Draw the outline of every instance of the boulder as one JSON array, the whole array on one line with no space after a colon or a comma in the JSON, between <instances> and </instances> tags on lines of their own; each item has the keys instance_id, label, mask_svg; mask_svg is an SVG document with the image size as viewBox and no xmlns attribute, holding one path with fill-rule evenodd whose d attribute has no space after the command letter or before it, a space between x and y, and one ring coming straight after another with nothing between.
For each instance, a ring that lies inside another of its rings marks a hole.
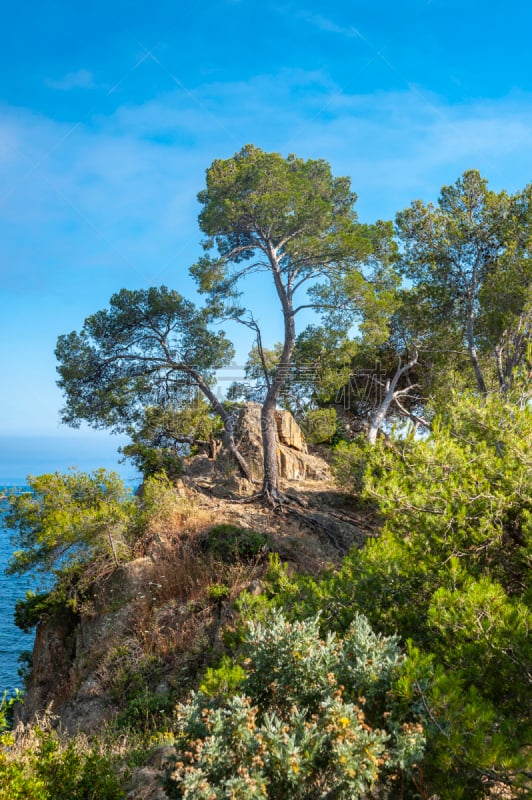
<instances>
[{"instance_id":1,"label":"boulder","mask_svg":"<svg viewBox=\"0 0 532 800\"><path fill-rule=\"evenodd\" d=\"M262 455L261 408L260 404L256 403L248 403L239 410L238 416L235 422L234 431L235 443L248 464L253 478L257 480L261 480L263 476Z\"/></svg>"},{"instance_id":2,"label":"boulder","mask_svg":"<svg viewBox=\"0 0 532 800\"><path fill-rule=\"evenodd\" d=\"M290 412L283 410L277 410L275 413L277 432L279 443L295 450L306 453L307 449L303 433L301 429Z\"/></svg>"},{"instance_id":3,"label":"boulder","mask_svg":"<svg viewBox=\"0 0 532 800\"><path fill-rule=\"evenodd\" d=\"M290 481L317 480L327 479L329 475L328 466L323 460L308 453L303 433L293 416L287 410L277 410L275 414L278 441L277 452L279 472L280 477ZM263 476L262 436L261 423L261 406L257 403L248 403L240 409L234 428L235 432L235 443L246 460L255 479L261 481Z\"/></svg>"},{"instance_id":4,"label":"boulder","mask_svg":"<svg viewBox=\"0 0 532 800\"><path fill-rule=\"evenodd\" d=\"M129 782L131 789L126 796L126 800L168 800L168 796L164 791L162 785L166 773L149 767L143 767L134 769Z\"/></svg>"}]
</instances>

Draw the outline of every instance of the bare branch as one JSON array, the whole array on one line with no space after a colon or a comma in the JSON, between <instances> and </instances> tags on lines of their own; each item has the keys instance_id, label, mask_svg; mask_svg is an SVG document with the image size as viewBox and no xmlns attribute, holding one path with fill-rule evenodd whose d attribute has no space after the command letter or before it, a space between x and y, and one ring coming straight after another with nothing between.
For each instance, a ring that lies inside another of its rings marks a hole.
<instances>
[{"instance_id":1,"label":"bare branch","mask_svg":"<svg viewBox=\"0 0 532 800\"><path fill-rule=\"evenodd\" d=\"M420 425L428 430L431 430L431 424L424 418L408 410L402 405L398 399L398 394L397 392L393 399L393 401L395 404L404 415L410 419L415 423Z\"/></svg>"}]
</instances>

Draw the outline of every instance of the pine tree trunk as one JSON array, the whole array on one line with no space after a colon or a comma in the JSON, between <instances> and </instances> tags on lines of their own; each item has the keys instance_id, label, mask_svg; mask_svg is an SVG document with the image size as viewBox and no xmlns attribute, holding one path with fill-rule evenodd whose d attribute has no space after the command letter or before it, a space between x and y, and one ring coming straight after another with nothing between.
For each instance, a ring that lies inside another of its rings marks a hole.
<instances>
[{"instance_id":1,"label":"pine tree trunk","mask_svg":"<svg viewBox=\"0 0 532 800\"><path fill-rule=\"evenodd\" d=\"M377 437L381 427L386 417L388 411L393 401L395 392L394 393L395 386L388 385L384 399L371 418L370 425L368 430L367 439L368 443L372 445L376 444Z\"/></svg>"},{"instance_id":2,"label":"pine tree trunk","mask_svg":"<svg viewBox=\"0 0 532 800\"><path fill-rule=\"evenodd\" d=\"M269 392L261 410L261 427L263 446L263 463L264 473L263 486L262 490L267 499L276 502L280 497L278 487L279 473L277 455L277 431L275 418L276 400L274 393Z\"/></svg>"},{"instance_id":3,"label":"pine tree trunk","mask_svg":"<svg viewBox=\"0 0 532 800\"><path fill-rule=\"evenodd\" d=\"M470 302L467 312L466 327L466 337L470 358L474 371L478 389L481 394L487 395L487 388L484 379L477 352L475 343L474 320L474 311L472 302Z\"/></svg>"},{"instance_id":4,"label":"pine tree trunk","mask_svg":"<svg viewBox=\"0 0 532 800\"><path fill-rule=\"evenodd\" d=\"M224 425L224 429L223 440L224 444L238 465L242 474L248 481L253 482L253 479L247 463L235 444L234 437L233 421L230 415L222 407L224 414L222 418Z\"/></svg>"},{"instance_id":5,"label":"pine tree trunk","mask_svg":"<svg viewBox=\"0 0 532 800\"><path fill-rule=\"evenodd\" d=\"M283 386L288 378L291 361L295 343L295 331L294 312L292 302L292 289L289 280L285 286L282 277L282 271L278 253L270 242L267 253L271 267L275 286L282 308L284 327L284 340L282 353L274 376L267 392L261 411L261 422L263 446L263 458L264 476L262 492L267 499L275 503L279 502L283 499L278 486L279 474L277 456L277 431L275 417L275 411Z\"/></svg>"}]
</instances>

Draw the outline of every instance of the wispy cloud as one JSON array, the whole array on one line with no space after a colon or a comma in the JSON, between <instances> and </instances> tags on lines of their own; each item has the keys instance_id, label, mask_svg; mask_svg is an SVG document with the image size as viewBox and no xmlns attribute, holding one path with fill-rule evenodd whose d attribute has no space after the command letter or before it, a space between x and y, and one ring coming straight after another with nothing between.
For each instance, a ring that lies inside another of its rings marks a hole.
<instances>
[{"instance_id":1,"label":"wispy cloud","mask_svg":"<svg viewBox=\"0 0 532 800\"><path fill-rule=\"evenodd\" d=\"M302 11L298 13L299 17L322 32L337 34L350 38L358 38L365 41L365 37L355 26L339 24L331 19L315 13L307 11Z\"/></svg>"},{"instance_id":2,"label":"wispy cloud","mask_svg":"<svg viewBox=\"0 0 532 800\"><path fill-rule=\"evenodd\" d=\"M141 104L122 106L108 116L92 116L87 122L72 126L5 106L0 116L0 205L4 222L0 229L3 244L4 288L38 292L54 283L95 292L94 275L101 281L99 291L107 294L110 286L170 282L186 293L190 288L186 268L199 253L196 194L203 186L205 169L215 157L227 157L249 141L268 150L330 160L335 174L350 174L363 219L389 218L415 198L435 199L442 184L454 181L466 168L479 167L495 188L520 189L532 174L532 106L530 95L521 94L496 100L451 105L439 97L415 90L366 94L341 92L325 73L294 70L245 82L205 84L194 89L198 102L193 102L188 93L175 89Z\"/></svg>"},{"instance_id":3,"label":"wispy cloud","mask_svg":"<svg viewBox=\"0 0 532 800\"><path fill-rule=\"evenodd\" d=\"M47 78L45 81L46 85L50 88L61 91L68 91L81 88L86 89L96 88L93 75L89 70L81 69L75 72L71 72L59 79L55 79Z\"/></svg>"},{"instance_id":4,"label":"wispy cloud","mask_svg":"<svg viewBox=\"0 0 532 800\"><path fill-rule=\"evenodd\" d=\"M125 103L111 113L91 114L76 124L62 122L16 107L0 106L0 291L3 295L0 340L17 342L17 348L3 356L12 362L13 379L5 381L15 399L9 409L12 419L31 415L46 378L35 375L34 364L46 365L49 385L53 385L53 350L57 335L78 327L87 315L107 305L110 295L124 286L134 288L165 283L194 298L194 285L187 267L201 254L196 192L203 188L206 168L214 158L226 158L247 142L286 154L291 151L304 158L326 158L336 175L351 175L361 219L391 218L414 199L435 200L442 184L453 182L466 168L479 168L494 189L517 190L532 176L532 97L522 92L504 98L452 104L441 97L412 87L403 91L365 94L341 90L325 71L285 70L233 83L206 83L184 91L168 80L168 91L141 103ZM19 363L28 364L27 375L20 377ZM264 294L256 302L265 309ZM59 404L56 393L48 405ZM278 335L274 330L268 340L275 341ZM250 295L259 298L255 285Z\"/></svg>"},{"instance_id":5,"label":"wispy cloud","mask_svg":"<svg viewBox=\"0 0 532 800\"><path fill-rule=\"evenodd\" d=\"M330 160L336 173L349 174L368 215L390 216L416 196L435 197L442 183L453 181L465 168L478 167L486 176L511 190L523 185L532 174L532 106L529 95L521 94L505 98L452 105L437 96L415 90L361 94L341 92L325 73L294 70L230 84L211 83L195 88L196 103L183 91L173 90L141 104L122 106L109 116L96 116L74 127L17 109L3 108L0 123L0 199L4 220L21 228L27 225L31 237L50 235L56 223L55 240L71 241L86 262L94 245L94 235L89 251L77 226L86 229L87 220L127 254L147 255L167 243L176 248L179 238L200 239L194 222L197 211L195 196L203 184L205 169L215 157L226 157L246 143L253 142L265 149Z\"/></svg>"}]
</instances>

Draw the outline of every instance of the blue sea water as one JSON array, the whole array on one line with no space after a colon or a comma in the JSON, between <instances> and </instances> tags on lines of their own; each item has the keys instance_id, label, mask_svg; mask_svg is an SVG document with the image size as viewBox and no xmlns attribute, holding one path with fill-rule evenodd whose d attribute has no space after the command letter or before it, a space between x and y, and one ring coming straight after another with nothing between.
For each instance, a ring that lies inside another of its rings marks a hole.
<instances>
[{"instance_id":1,"label":"blue sea water","mask_svg":"<svg viewBox=\"0 0 532 800\"><path fill-rule=\"evenodd\" d=\"M24 487L28 474L37 475L45 472L66 471L71 467L90 472L99 467L117 471L125 482L133 487L139 484L138 476L132 466L119 463L117 448L122 442L120 438L75 431L60 435L34 436L0 435L0 497L3 493L2 487ZM14 625L13 617L16 600L25 596L27 589L38 590L42 580L38 583L28 575L16 576L6 575L4 571L10 560L14 547L11 542L11 534L2 523L2 501L0 501L0 699L5 688L9 691L23 686L18 674L20 653L32 649L35 634L25 634Z\"/></svg>"},{"instance_id":2,"label":"blue sea water","mask_svg":"<svg viewBox=\"0 0 532 800\"><path fill-rule=\"evenodd\" d=\"M31 650L33 646L34 634L26 634L16 627L13 620L13 616L16 600L24 597L27 589L36 588L35 582L28 576L6 576L4 569L9 562L14 548L10 540L10 533L2 524L2 514L0 510L0 698L4 690L11 692L16 688L20 688L22 683L18 674L19 663L18 659L21 652ZM0 486L0 495L3 490Z\"/></svg>"}]
</instances>

